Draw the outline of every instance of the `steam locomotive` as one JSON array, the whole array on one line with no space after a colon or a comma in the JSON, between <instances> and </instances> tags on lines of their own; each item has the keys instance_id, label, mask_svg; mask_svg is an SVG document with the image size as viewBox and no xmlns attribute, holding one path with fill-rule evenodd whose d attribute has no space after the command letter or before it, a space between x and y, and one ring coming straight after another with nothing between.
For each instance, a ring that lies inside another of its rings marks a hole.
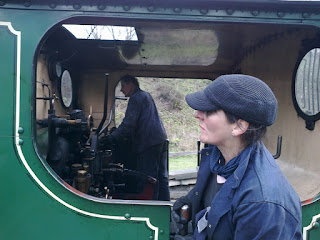
<instances>
[{"instance_id":1,"label":"steam locomotive","mask_svg":"<svg viewBox=\"0 0 320 240\"><path fill-rule=\"evenodd\" d=\"M301 198L303 214L303 239L319 239L319 191L319 139L320 99L319 89L320 3L316 1L227 0L147 1L55 0L13 1L0 1L0 59L1 65L0 78L2 123L0 129L0 178L2 189L0 204L0 214L3 219L0 229L0 239L170 239L170 202L152 201L155 179L136 170L130 139L125 139L116 145L106 145L102 140L116 128L116 103L125 99L116 93L116 87L121 76L128 74L139 77L183 79L214 79L222 74L239 73L257 76L269 85L277 97L279 106L278 117L274 125L269 129L264 141L270 151L276 153L277 162ZM103 39L102 32L111 32L111 37ZM125 38L115 36L117 31L127 34ZM76 35L85 30L85 37Z\"/></svg>"}]
</instances>

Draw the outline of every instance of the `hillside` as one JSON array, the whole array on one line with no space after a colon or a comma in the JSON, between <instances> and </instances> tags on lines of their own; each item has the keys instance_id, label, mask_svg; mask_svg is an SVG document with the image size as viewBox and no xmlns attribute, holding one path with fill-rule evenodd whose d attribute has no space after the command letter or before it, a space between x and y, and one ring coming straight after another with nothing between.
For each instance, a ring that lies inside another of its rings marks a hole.
<instances>
[{"instance_id":1,"label":"hillside","mask_svg":"<svg viewBox=\"0 0 320 240\"><path fill-rule=\"evenodd\" d=\"M189 93L204 89L210 82L209 80L179 79L168 79L146 78L139 78L140 88L149 92L153 97L166 130L170 142L169 151L172 152L194 152L198 149L196 143L199 137L199 132L200 132L198 120L194 118L194 110L187 105L185 101L185 95ZM119 124L124 116L127 102L122 101L116 105L116 123Z\"/></svg>"}]
</instances>

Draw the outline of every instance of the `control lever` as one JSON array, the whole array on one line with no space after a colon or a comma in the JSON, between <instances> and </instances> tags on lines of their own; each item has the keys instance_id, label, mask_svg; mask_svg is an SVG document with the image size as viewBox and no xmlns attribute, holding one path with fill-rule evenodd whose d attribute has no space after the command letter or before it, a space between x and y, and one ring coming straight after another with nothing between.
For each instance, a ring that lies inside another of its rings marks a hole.
<instances>
[{"instance_id":1,"label":"control lever","mask_svg":"<svg viewBox=\"0 0 320 240\"><path fill-rule=\"evenodd\" d=\"M180 213L180 217L182 217L186 219L187 221L183 226L179 233L182 236L186 236L188 233L188 223L190 219L190 210L189 205L185 205L181 207Z\"/></svg>"}]
</instances>

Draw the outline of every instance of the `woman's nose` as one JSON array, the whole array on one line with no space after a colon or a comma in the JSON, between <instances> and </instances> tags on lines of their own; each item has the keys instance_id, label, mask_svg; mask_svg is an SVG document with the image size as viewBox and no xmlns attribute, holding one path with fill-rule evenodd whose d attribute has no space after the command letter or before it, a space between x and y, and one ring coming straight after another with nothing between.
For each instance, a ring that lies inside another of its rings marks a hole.
<instances>
[{"instance_id":1,"label":"woman's nose","mask_svg":"<svg viewBox=\"0 0 320 240\"><path fill-rule=\"evenodd\" d=\"M203 117L204 112L196 110L194 114L194 117L198 119L202 119Z\"/></svg>"}]
</instances>

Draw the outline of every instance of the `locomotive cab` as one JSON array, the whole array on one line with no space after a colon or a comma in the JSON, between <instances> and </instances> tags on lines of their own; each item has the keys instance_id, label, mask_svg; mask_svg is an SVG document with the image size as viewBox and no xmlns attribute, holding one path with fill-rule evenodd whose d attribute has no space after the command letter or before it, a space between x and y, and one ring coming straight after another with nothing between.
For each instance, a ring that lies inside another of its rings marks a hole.
<instances>
[{"instance_id":1,"label":"locomotive cab","mask_svg":"<svg viewBox=\"0 0 320 240\"><path fill-rule=\"evenodd\" d=\"M303 66L313 64L313 69L317 69L316 49L311 57L305 57L309 51L318 47L319 35L318 27L294 22L283 24L271 23L231 21L190 21L150 19L146 21L138 18L131 20L118 18L93 16L69 17L56 24L42 37L35 55L36 76L34 117L36 121L35 134L38 153L50 173L67 188L75 189L92 196L104 198L141 199L151 199L155 180L136 171L134 155L128 138L115 145L106 146L103 142L103 137L109 134L116 126L115 105L117 101L125 101L124 97L115 92L120 77L129 74L137 77L206 79L213 80L222 74L239 73L256 76L266 82L274 92L278 100L278 116L274 125L268 129L264 142L267 147L277 158L278 163L298 193L302 201L310 200L319 193L318 178L318 166L311 154L317 149L316 142L309 139L317 139L315 131L319 117L318 110L311 111L304 106L318 106L317 94L311 94L315 100L307 96L310 91L306 87L312 76L300 83L297 79L305 79L308 72L316 72ZM71 26L87 26L85 37L77 36L71 32ZM103 39L103 32L111 32L111 38ZM298 148L292 139L299 141ZM307 179L311 184L302 184ZM115 36L117 31L121 33L119 37ZM312 73L315 80L317 73ZM314 101L311 105L305 103Z\"/></svg>"},{"instance_id":2,"label":"locomotive cab","mask_svg":"<svg viewBox=\"0 0 320 240\"><path fill-rule=\"evenodd\" d=\"M121 76L128 74L139 77L209 79L214 76L206 71L216 60L219 43L215 31L207 29L207 25L199 26L187 23L178 23L170 27L166 23L138 21L128 27L123 21L119 20L85 17L87 18L72 18L58 24L46 33L39 45L36 61L36 117L37 123L36 130L37 148L42 158L43 163L54 176L58 176L59 181L92 196L106 198L137 199L152 199L154 187L156 183L155 179L136 170L136 163L131 144L132 139L123 139L116 144L106 146L103 141L104 137L112 132L120 122L115 115L115 107L119 102L128 100L117 89L118 82Z\"/></svg>"},{"instance_id":3,"label":"locomotive cab","mask_svg":"<svg viewBox=\"0 0 320 240\"><path fill-rule=\"evenodd\" d=\"M115 144L106 143L102 140L115 129L115 102L128 100L123 96L115 95L116 87L123 70L123 64L115 53L117 47L127 47L126 43L115 40L104 41L99 39L79 40L61 24L47 36L39 50L37 61L37 70L36 113L37 125L36 129L38 149L44 163L52 174L57 175L59 180L65 185L71 186L81 192L95 197L111 199L129 199L152 200L156 179L141 172L135 170L136 166L135 155L132 150L131 139L127 138L122 139ZM105 54L99 55L98 50ZM105 48L100 46L106 44Z\"/></svg>"}]
</instances>

